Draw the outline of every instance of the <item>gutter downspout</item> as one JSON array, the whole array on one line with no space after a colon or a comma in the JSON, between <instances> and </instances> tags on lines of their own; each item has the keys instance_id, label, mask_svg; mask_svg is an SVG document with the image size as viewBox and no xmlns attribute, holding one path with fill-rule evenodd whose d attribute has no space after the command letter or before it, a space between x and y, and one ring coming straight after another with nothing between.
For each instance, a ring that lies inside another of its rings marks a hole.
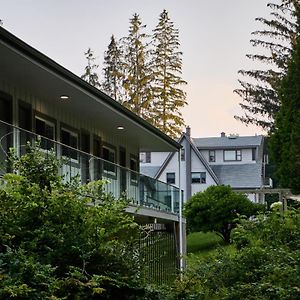
<instances>
[{"instance_id":1,"label":"gutter downspout","mask_svg":"<svg viewBox=\"0 0 300 300\"><path fill-rule=\"evenodd\" d=\"M178 170L179 177L178 175L179 181L179 253L180 257L179 260L180 274L182 280L183 269L184 267L183 256L183 237L182 218L182 199L181 180L181 149L179 149L178 154L178 161L179 165Z\"/></svg>"}]
</instances>

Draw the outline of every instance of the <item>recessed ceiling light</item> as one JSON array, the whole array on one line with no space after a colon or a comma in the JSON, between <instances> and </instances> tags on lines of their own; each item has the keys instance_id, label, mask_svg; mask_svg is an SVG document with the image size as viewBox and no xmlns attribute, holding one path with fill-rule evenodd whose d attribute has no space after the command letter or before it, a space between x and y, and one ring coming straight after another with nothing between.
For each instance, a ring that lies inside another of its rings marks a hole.
<instances>
[{"instance_id":1,"label":"recessed ceiling light","mask_svg":"<svg viewBox=\"0 0 300 300\"><path fill-rule=\"evenodd\" d=\"M65 100L69 99L69 96L67 95L62 95L61 94L60 99Z\"/></svg>"},{"instance_id":2,"label":"recessed ceiling light","mask_svg":"<svg viewBox=\"0 0 300 300\"><path fill-rule=\"evenodd\" d=\"M117 129L120 130L124 130L124 126L118 126Z\"/></svg>"}]
</instances>

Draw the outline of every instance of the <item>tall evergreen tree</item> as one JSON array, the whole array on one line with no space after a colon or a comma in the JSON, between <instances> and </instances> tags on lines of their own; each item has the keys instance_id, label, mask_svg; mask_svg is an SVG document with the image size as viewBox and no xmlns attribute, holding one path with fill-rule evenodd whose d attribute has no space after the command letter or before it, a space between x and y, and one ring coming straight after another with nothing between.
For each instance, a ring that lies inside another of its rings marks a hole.
<instances>
[{"instance_id":1,"label":"tall evergreen tree","mask_svg":"<svg viewBox=\"0 0 300 300\"><path fill-rule=\"evenodd\" d=\"M149 62L149 57L150 53L148 41L149 36L144 31L146 25L143 25L138 14L134 14L130 20L129 35L122 39L123 44L124 58L125 78L123 84L125 91L125 98L123 104L128 108L138 115L147 120L150 120L150 105L152 98L152 89L151 85L152 77L152 71Z\"/></svg>"},{"instance_id":2,"label":"tall evergreen tree","mask_svg":"<svg viewBox=\"0 0 300 300\"><path fill-rule=\"evenodd\" d=\"M91 85L97 88L100 88L100 84L98 75L96 71L97 70L99 66L96 64L95 63L96 57L95 59L94 54L90 47L84 54L87 60L87 65L85 68L85 72L81 77L82 79L86 81Z\"/></svg>"},{"instance_id":3,"label":"tall evergreen tree","mask_svg":"<svg viewBox=\"0 0 300 300\"><path fill-rule=\"evenodd\" d=\"M264 26L264 29L252 32L254 38L250 41L253 46L261 48L263 54L248 54L247 58L266 65L266 68L253 70L240 70L239 73L246 79L238 81L242 87L233 91L238 94L242 99L240 105L246 114L234 117L247 124L251 123L259 126L267 130L272 128L276 114L280 107L280 101L278 95L278 90L281 81L287 70L288 61L291 55L291 50L295 42L296 29L295 6L300 0L280 0L280 4L270 3L267 5L271 10L271 19L259 18L255 19Z\"/></svg>"},{"instance_id":4,"label":"tall evergreen tree","mask_svg":"<svg viewBox=\"0 0 300 300\"><path fill-rule=\"evenodd\" d=\"M187 84L181 77L182 71L182 53L178 49L180 45L179 40L179 30L174 28L174 24L170 19L167 11L164 9L160 15L158 24L154 30L153 39L154 48L152 62L155 78L154 92L155 98L154 106L155 110L155 118L153 123L160 129L171 137L176 138L181 134L184 123L180 109L186 105L186 95L180 86Z\"/></svg>"},{"instance_id":5,"label":"tall evergreen tree","mask_svg":"<svg viewBox=\"0 0 300 300\"><path fill-rule=\"evenodd\" d=\"M3 26L3 21L4 20L0 19L0 26Z\"/></svg>"},{"instance_id":6,"label":"tall evergreen tree","mask_svg":"<svg viewBox=\"0 0 300 300\"><path fill-rule=\"evenodd\" d=\"M279 96L281 103L281 107L277 115L275 122L275 128L271 136L270 142L272 158L276 166L276 173L281 187L291 188L296 193L300 193L300 3L295 6L298 18L297 37L294 49L288 65L288 70L286 76L283 78L281 87L279 90Z\"/></svg>"},{"instance_id":7,"label":"tall evergreen tree","mask_svg":"<svg viewBox=\"0 0 300 300\"><path fill-rule=\"evenodd\" d=\"M104 92L105 92L114 99L122 103L123 101L124 94L122 90L122 83L124 79L124 71L122 59L122 52L120 47L115 39L114 35L112 35L108 48L104 56L104 69L103 67L104 75L104 80L102 83L102 88Z\"/></svg>"}]
</instances>

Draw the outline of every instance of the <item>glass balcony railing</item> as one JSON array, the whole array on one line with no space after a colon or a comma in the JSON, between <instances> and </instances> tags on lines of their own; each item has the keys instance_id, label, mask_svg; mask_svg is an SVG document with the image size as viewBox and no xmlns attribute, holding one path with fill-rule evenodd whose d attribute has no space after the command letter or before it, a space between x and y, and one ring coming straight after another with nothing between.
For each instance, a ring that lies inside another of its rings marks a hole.
<instances>
[{"instance_id":1,"label":"glass balcony railing","mask_svg":"<svg viewBox=\"0 0 300 300\"><path fill-rule=\"evenodd\" d=\"M62 176L64 181L69 181L76 176L82 184L97 180L106 180L105 191L112 194L116 198L125 197L133 204L167 212L179 213L179 189L173 186L136 172L100 158L39 135L4 122L0 120L0 175L10 171L7 161L7 156L9 152L9 148L14 147L18 155L23 155L26 151L26 146L27 142L33 143L40 139L40 146L44 152L54 151L58 158L63 158L63 164L59 171Z\"/></svg>"}]
</instances>

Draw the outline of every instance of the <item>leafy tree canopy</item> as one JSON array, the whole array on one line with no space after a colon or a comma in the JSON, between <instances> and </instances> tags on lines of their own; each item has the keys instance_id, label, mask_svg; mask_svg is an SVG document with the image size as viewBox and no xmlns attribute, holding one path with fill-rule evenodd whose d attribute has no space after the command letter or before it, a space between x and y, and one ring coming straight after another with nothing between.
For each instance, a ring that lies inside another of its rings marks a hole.
<instances>
[{"instance_id":1,"label":"leafy tree canopy","mask_svg":"<svg viewBox=\"0 0 300 300\"><path fill-rule=\"evenodd\" d=\"M262 29L252 32L253 37L250 41L253 47L258 48L258 53L247 54L247 58L260 63L260 69L246 70L240 70L238 73L243 77L239 81L241 87L234 91L243 99L240 105L244 112L244 115L234 117L247 124L255 124L267 130L272 129L275 117L281 105L278 95L278 91L282 79L286 73L289 60L291 56L291 52L295 44L296 34L297 20L295 16L296 6L299 0L280 0L279 3L268 3L267 5L270 9L271 13L269 18L259 17L255 20L262 25Z\"/></svg>"},{"instance_id":2,"label":"leafy tree canopy","mask_svg":"<svg viewBox=\"0 0 300 300\"><path fill-rule=\"evenodd\" d=\"M270 141L271 157L275 164L276 168L275 174L277 177L281 186L287 188L291 188L294 193L300 193L300 111L300 32L300 4L296 5L298 18L297 37L296 42L288 67L287 75L283 78L281 86L279 90L279 96L282 104L275 121L275 127L271 135Z\"/></svg>"},{"instance_id":3,"label":"leafy tree canopy","mask_svg":"<svg viewBox=\"0 0 300 300\"><path fill-rule=\"evenodd\" d=\"M184 210L184 214L187 220L188 228L192 231L201 231L205 232L209 231L213 231L220 235L226 243L230 243L230 236L232 229L236 228L238 215L244 215L249 217L255 214L262 209L262 205L252 203L244 194L236 193L228 186L210 186L204 191L198 193L191 197L185 205Z\"/></svg>"}]
</instances>

